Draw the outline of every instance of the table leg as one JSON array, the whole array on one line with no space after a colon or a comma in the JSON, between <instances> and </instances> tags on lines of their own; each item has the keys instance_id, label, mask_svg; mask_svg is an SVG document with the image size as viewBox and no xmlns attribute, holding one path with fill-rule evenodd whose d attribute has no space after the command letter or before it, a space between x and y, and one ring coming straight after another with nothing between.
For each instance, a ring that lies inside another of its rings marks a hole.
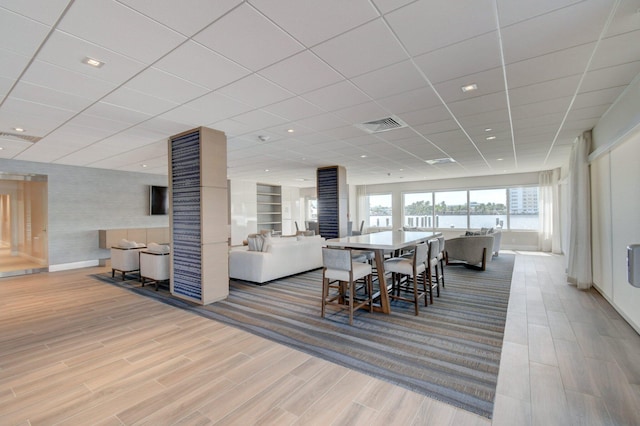
<instances>
[{"instance_id":1,"label":"table leg","mask_svg":"<svg viewBox=\"0 0 640 426\"><path fill-rule=\"evenodd\" d=\"M384 268L384 250L380 249L375 250L375 259L378 278L379 285L380 289L380 306L374 306L374 310L388 314L390 313L390 306L387 285Z\"/></svg>"}]
</instances>

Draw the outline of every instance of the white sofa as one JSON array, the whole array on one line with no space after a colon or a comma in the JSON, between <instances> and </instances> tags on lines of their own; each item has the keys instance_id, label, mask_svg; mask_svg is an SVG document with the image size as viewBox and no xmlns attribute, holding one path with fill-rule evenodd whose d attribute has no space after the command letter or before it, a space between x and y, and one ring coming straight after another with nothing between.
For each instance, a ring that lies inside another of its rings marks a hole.
<instances>
[{"instance_id":1,"label":"white sofa","mask_svg":"<svg viewBox=\"0 0 640 426\"><path fill-rule=\"evenodd\" d=\"M279 278L315 269L322 267L322 248L325 240L320 236L297 236L291 237L270 238L261 251L249 250L249 246L237 247L232 248L229 254L229 278L237 279L259 283L264 283Z\"/></svg>"}]
</instances>

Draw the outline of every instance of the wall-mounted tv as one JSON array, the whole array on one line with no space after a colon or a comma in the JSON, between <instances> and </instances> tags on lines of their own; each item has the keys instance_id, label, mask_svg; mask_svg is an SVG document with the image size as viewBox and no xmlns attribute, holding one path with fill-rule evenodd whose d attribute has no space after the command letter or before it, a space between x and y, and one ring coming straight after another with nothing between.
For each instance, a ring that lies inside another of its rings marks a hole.
<instances>
[{"instance_id":1,"label":"wall-mounted tv","mask_svg":"<svg viewBox=\"0 0 640 426\"><path fill-rule=\"evenodd\" d=\"M150 215L167 215L169 211L169 206L168 187L164 186L150 186L149 192L150 206Z\"/></svg>"}]
</instances>

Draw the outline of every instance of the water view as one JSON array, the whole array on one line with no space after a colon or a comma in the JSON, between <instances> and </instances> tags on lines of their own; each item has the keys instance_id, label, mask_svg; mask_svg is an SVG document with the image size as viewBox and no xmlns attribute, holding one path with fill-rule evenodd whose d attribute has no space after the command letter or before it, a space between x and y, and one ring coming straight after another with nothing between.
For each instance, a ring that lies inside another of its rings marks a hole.
<instances>
[{"instance_id":1,"label":"water view","mask_svg":"<svg viewBox=\"0 0 640 426\"><path fill-rule=\"evenodd\" d=\"M512 214L510 217L510 223L507 228L507 215L470 215L470 227L467 226L467 215L438 215L434 218L431 216L405 216L404 226L412 227L437 228L471 229L490 228L500 226L504 229L519 230L538 230L539 226L539 215L516 215ZM369 227L392 227L392 217L388 215L383 216L369 216Z\"/></svg>"}]
</instances>

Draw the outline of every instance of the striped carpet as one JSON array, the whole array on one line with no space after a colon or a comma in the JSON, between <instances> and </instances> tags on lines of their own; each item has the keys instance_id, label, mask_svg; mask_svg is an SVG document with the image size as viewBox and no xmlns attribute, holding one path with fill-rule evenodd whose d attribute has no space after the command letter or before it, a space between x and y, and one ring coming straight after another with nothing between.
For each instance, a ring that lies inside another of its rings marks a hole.
<instances>
[{"instance_id":1,"label":"striped carpet","mask_svg":"<svg viewBox=\"0 0 640 426\"><path fill-rule=\"evenodd\" d=\"M413 305L396 301L392 302L392 313L388 315L361 310L355 314L353 327L348 325L348 312L328 308L327 317L320 318L321 269L273 281L262 286L234 280L230 280L230 296L224 301L205 306L197 306L171 297L165 289L155 293L153 285L142 288L135 281L123 282L111 279L110 274L99 278L225 323L403 387L489 418L492 414L514 259L514 255L503 254L493 260L483 272L456 266L446 267L446 287L428 308L421 305L420 316L413 315Z\"/></svg>"}]
</instances>

